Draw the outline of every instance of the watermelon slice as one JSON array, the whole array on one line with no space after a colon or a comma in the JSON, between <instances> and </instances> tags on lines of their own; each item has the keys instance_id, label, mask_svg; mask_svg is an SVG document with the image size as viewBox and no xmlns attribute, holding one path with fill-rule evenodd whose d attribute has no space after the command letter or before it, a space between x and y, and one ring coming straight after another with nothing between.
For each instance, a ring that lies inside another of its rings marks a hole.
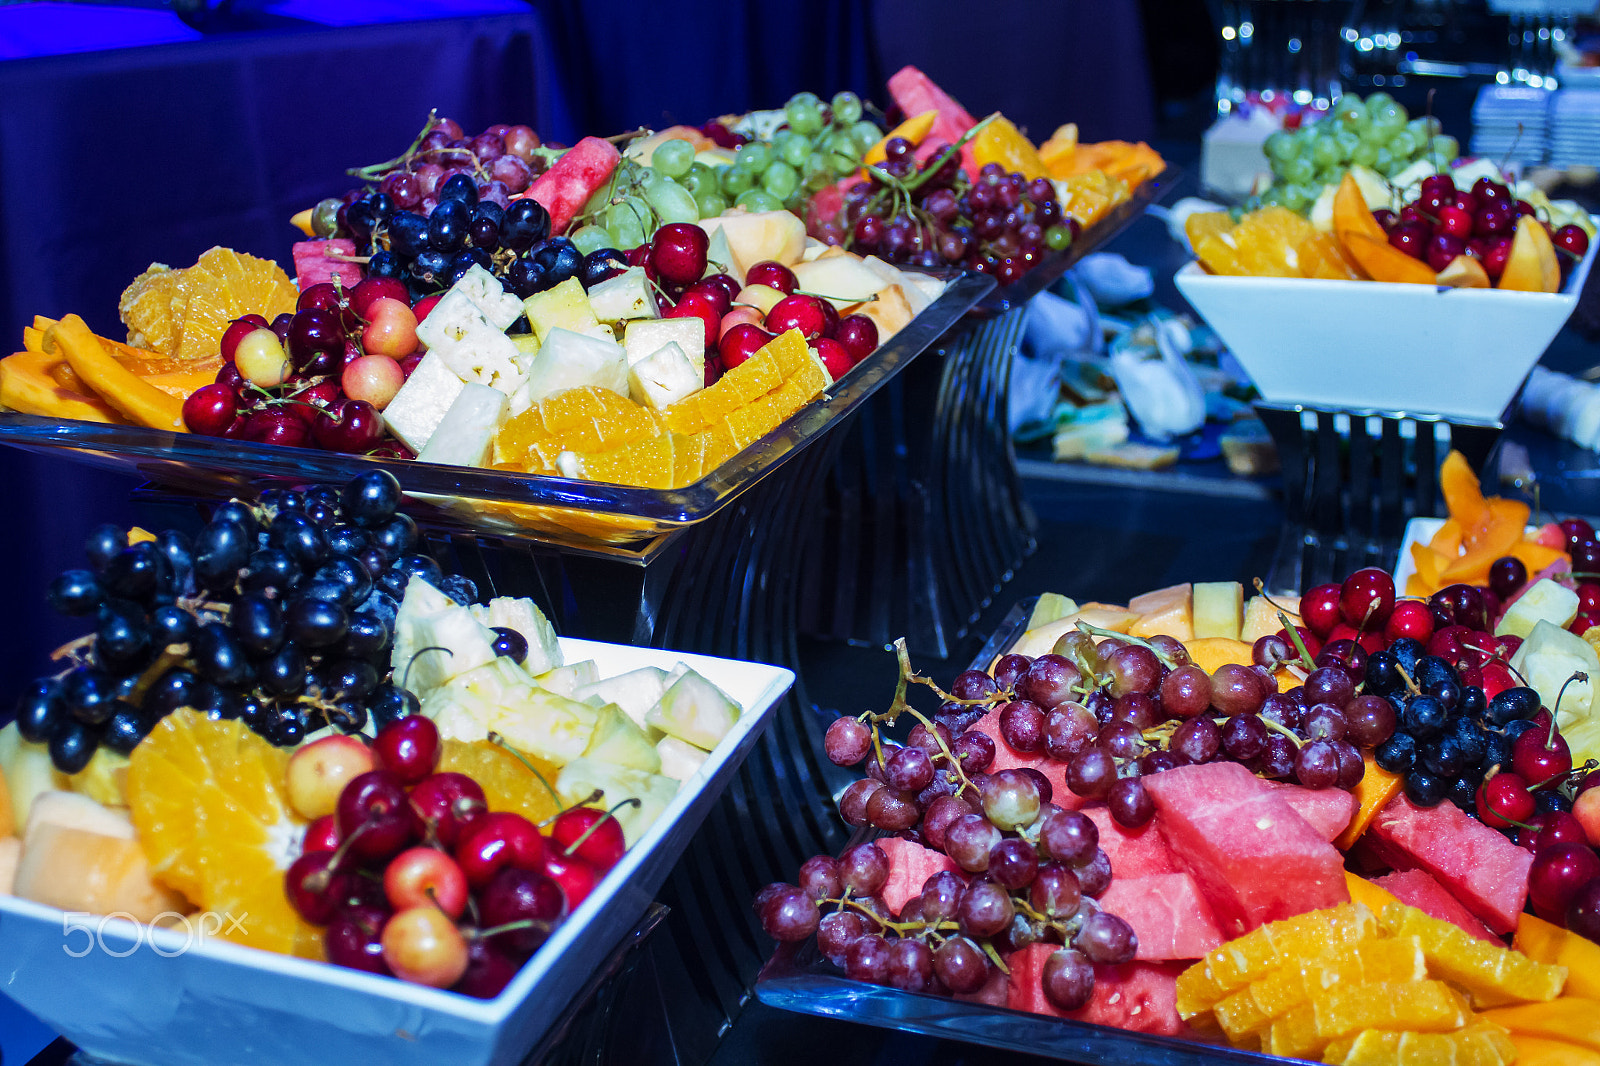
<instances>
[{"instance_id":1,"label":"watermelon slice","mask_svg":"<svg viewBox=\"0 0 1600 1066\"><path fill-rule=\"evenodd\" d=\"M1099 831L1099 847L1108 854L1114 878L1139 877L1172 873L1178 870L1171 852L1153 820L1136 829L1127 829L1116 823L1104 802L1093 801L1079 809L1095 823Z\"/></svg>"},{"instance_id":2,"label":"watermelon slice","mask_svg":"<svg viewBox=\"0 0 1600 1066\"><path fill-rule=\"evenodd\" d=\"M947 870L961 874L960 867L945 854L913 842L894 837L886 837L874 841L889 858L889 875L879 896L894 915L898 916L908 901L920 895L927 880L935 874Z\"/></svg>"},{"instance_id":3,"label":"watermelon slice","mask_svg":"<svg viewBox=\"0 0 1600 1066\"><path fill-rule=\"evenodd\" d=\"M1193 875L1228 939L1236 937L1264 923L1349 901L1341 855L1280 796L1238 763L1225 762L1186 766L1142 778L1155 806L1157 823L1180 866Z\"/></svg>"},{"instance_id":4,"label":"watermelon slice","mask_svg":"<svg viewBox=\"0 0 1600 1066\"><path fill-rule=\"evenodd\" d=\"M527 194L546 208L551 217L551 234L559 234L563 232L589 199L611 176L620 158L619 150L608 141L593 137L586 137L561 155L552 166L529 187Z\"/></svg>"},{"instance_id":5,"label":"watermelon slice","mask_svg":"<svg viewBox=\"0 0 1600 1066\"><path fill-rule=\"evenodd\" d=\"M1054 759L1044 752L1021 752L1013 748L1003 739L999 727L1000 711L995 709L969 727L987 734L994 742L997 753L987 772L993 773L1003 769L1023 767L1035 769L1044 775L1053 787L1050 802L1065 809L1077 809L1088 801L1071 792L1066 783L1066 763Z\"/></svg>"},{"instance_id":6,"label":"watermelon slice","mask_svg":"<svg viewBox=\"0 0 1600 1066\"><path fill-rule=\"evenodd\" d=\"M1502 944L1499 939L1433 878L1422 870L1396 871L1374 879L1373 883L1382 887L1402 902L1423 911L1433 917L1453 924L1476 937Z\"/></svg>"},{"instance_id":7,"label":"watermelon slice","mask_svg":"<svg viewBox=\"0 0 1600 1066\"><path fill-rule=\"evenodd\" d=\"M1288 802L1304 820L1326 840L1333 841L1348 827L1359 805L1353 794L1340 788L1313 790L1286 782L1264 781L1265 786Z\"/></svg>"},{"instance_id":8,"label":"watermelon slice","mask_svg":"<svg viewBox=\"0 0 1600 1066\"><path fill-rule=\"evenodd\" d=\"M342 286L347 289L354 287L363 277L362 265L330 257L334 255L354 256L356 252L354 242L348 239L318 239L294 243L292 250L298 288L303 292L313 285L332 281L337 274Z\"/></svg>"},{"instance_id":9,"label":"watermelon slice","mask_svg":"<svg viewBox=\"0 0 1600 1066\"><path fill-rule=\"evenodd\" d=\"M1198 959L1222 944L1225 939L1195 881L1188 873L1178 872L1137 877L1115 876L1100 900L1105 910L1122 918L1132 926L1138 938L1136 958L1145 961Z\"/></svg>"},{"instance_id":10,"label":"watermelon slice","mask_svg":"<svg viewBox=\"0 0 1600 1066\"><path fill-rule=\"evenodd\" d=\"M1377 815L1365 836L1376 854L1396 870L1422 869L1494 932L1501 935L1513 931L1526 901L1532 853L1512 843L1498 832L1474 820L1448 801L1432 808L1417 807L1402 794L1390 801Z\"/></svg>"},{"instance_id":11,"label":"watermelon slice","mask_svg":"<svg viewBox=\"0 0 1600 1066\"><path fill-rule=\"evenodd\" d=\"M1187 1029L1176 1011L1176 977L1185 968L1182 964L1134 962L1118 966L1095 965L1095 986L1088 1004L1076 1011L1066 1013L1053 1005L1044 994L1040 980L1044 964L1058 945L1037 943L1005 957L1010 971L1007 1005L1013 1009L1140 1032L1178 1036Z\"/></svg>"},{"instance_id":12,"label":"watermelon slice","mask_svg":"<svg viewBox=\"0 0 1600 1066\"><path fill-rule=\"evenodd\" d=\"M888 80L888 88L894 101L906 116L915 116L931 110L938 113L933 125L921 144L930 152L938 142L947 146L955 143L977 123L972 115L915 66L906 65ZM977 171L969 145L963 148L963 166L970 178L976 179Z\"/></svg>"}]
</instances>

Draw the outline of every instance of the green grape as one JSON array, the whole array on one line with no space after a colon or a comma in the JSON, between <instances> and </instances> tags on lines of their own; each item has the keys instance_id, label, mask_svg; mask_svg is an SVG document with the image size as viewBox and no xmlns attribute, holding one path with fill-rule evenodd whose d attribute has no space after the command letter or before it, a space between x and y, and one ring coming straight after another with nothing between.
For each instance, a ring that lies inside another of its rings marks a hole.
<instances>
[{"instance_id":1,"label":"green grape","mask_svg":"<svg viewBox=\"0 0 1600 1066\"><path fill-rule=\"evenodd\" d=\"M1280 130L1274 132L1267 137L1264 144L1264 150L1269 160L1276 162L1287 162L1297 154L1297 150L1293 135L1284 131Z\"/></svg>"},{"instance_id":2,"label":"green grape","mask_svg":"<svg viewBox=\"0 0 1600 1066\"><path fill-rule=\"evenodd\" d=\"M772 159L771 149L765 142L753 141L740 146L735 153L735 167L756 175L764 171Z\"/></svg>"},{"instance_id":3,"label":"green grape","mask_svg":"<svg viewBox=\"0 0 1600 1066\"><path fill-rule=\"evenodd\" d=\"M1236 215L1230 212L1233 221L1236 225L1242 218L1243 213L1252 212L1260 209L1264 205L1261 195L1252 195L1246 199L1240 207L1232 210L1240 213Z\"/></svg>"},{"instance_id":4,"label":"green grape","mask_svg":"<svg viewBox=\"0 0 1600 1066\"><path fill-rule=\"evenodd\" d=\"M1299 212L1305 211L1314 200L1315 196L1307 185L1293 183L1284 188L1282 196L1282 205L1292 211Z\"/></svg>"},{"instance_id":5,"label":"green grape","mask_svg":"<svg viewBox=\"0 0 1600 1066\"><path fill-rule=\"evenodd\" d=\"M663 143L656 148L651 158L651 167L668 177L681 178L689 172L695 161L695 149L688 141L673 139Z\"/></svg>"},{"instance_id":6,"label":"green grape","mask_svg":"<svg viewBox=\"0 0 1600 1066\"><path fill-rule=\"evenodd\" d=\"M1375 128L1380 128L1386 130L1388 136L1392 137L1394 133L1402 129L1408 123L1408 116L1405 108L1397 103L1391 101L1384 105L1370 108L1370 124Z\"/></svg>"},{"instance_id":7,"label":"green grape","mask_svg":"<svg viewBox=\"0 0 1600 1066\"><path fill-rule=\"evenodd\" d=\"M824 125L823 117L820 108L814 106L797 108L792 104L787 112L792 129L803 134L810 135L821 131Z\"/></svg>"},{"instance_id":8,"label":"green grape","mask_svg":"<svg viewBox=\"0 0 1600 1066\"><path fill-rule=\"evenodd\" d=\"M857 95L845 89L835 94L831 101L831 105L834 121L841 125L846 125L856 122L861 118L863 111L861 101Z\"/></svg>"},{"instance_id":9,"label":"green grape","mask_svg":"<svg viewBox=\"0 0 1600 1066\"><path fill-rule=\"evenodd\" d=\"M1302 183L1309 182L1315 173L1315 167L1311 159L1303 155L1297 157L1284 165L1283 176L1293 183Z\"/></svg>"},{"instance_id":10,"label":"green grape","mask_svg":"<svg viewBox=\"0 0 1600 1066\"><path fill-rule=\"evenodd\" d=\"M1376 164L1378 154L1380 150L1379 146L1367 140L1363 139L1352 152L1349 160L1352 165L1359 165L1371 168Z\"/></svg>"},{"instance_id":11,"label":"green grape","mask_svg":"<svg viewBox=\"0 0 1600 1066\"><path fill-rule=\"evenodd\" d=\"M859 153L863 154L882 139L883 133L876 125L868 121L862 120L855 123L850 128L850 135Z\"/></svg>"},{"instance_id":12,"label":"green grape","mask_svg":"<svg viewBox=\"0 0 1600 1066\"><path fill-rule=\"evenodd\" d=\"M716 187L716 178L709 179L698 171L692 170L677 180L678 184L692 194L707 186Z\"/></svg>"},{"instance_id":13,"label":"green grape","mask_svg":"<svg viewBox=\"0 0 1600 1066\"><path fill-rule=\"evenodd\" d=\"M1459 154L1459 143L1455 137L1447 135L1440 135L1432 138L1429 156L1441 166L1455 160Z\"/></svg>"},{"instance_id":14,"label":"green grape","mask_svg":"<svg viewBox=\"0 0 1600 1066\"><path fill-rule=\"evenodd\" d=\"M736 205L745 207L752 212L764 212L781 210L783 206L782 200L761 188L750 188L739 194L734 201Z\"/></svg>"},{"instance_id":15,"label":"green grape","mask_svg":"<svg viewBox=\"0 0 1600 1066\"><path fill-rule=\"evenodd\" d=\"M786 113L789 107L798 106L812 106L820 109L822 105L821 97L811 91L802 91L792 96L785 106Z\"/></svg>"},{"instance_id":16,"label":"green grape","mask_svg":"<svg viewBox=\"0 0 1600 1066\"><path fill-rule=\"evenodd\" d=\"M812 151L812 141L803 135L789 131L784 131L790 134L777 149L777 155L782 162L792 167L798 168Z\"/></svg>"},{"instance_id":17,"label":"green grape","mask_svg":"<svg viewBox=\"0 0 1600 1066\"><path fill-rule=\"evenodd\" d=\"M1330 120L1346 130L1357 130L1366 124L1368 117L1368 109L1359 96L1352 94L1345 94L1334 103L1330 111Z\"/></svg>"},{"instance_id":18,"label":"green grape","mask_svg":"<svg viewBox=\"0 0 1600 1066\"><path fill-rule=\"evenodd\" d=\"M762 175L761 187L779 199L784 200L793 195L800 183L800 174L795 168L780 160L771 164Z\"/></svg>"},{"instance_id":19,"label":"green grape","mask_svg":"<svg viewBox=\"0 0 1600 1066\"><path fill-rule=\"evenodd\" d=\"M588 199L580 212L580 216L593 216L605 208L613 191L611 182L607 181L600 186ZM623 184L619 181L616 187L621 188Z\"/></svg>"},{"instance_id":20,"label":"green grape","mask_svg":"<svg viewBox=\"0 0 1600 1066\"><path fill-rule=\"evenodd\" d=\"M616 243L612 246L625 250L635 247L645 242L647 234L655 229L655 221L647 204L636 196L626 196L622 201L607 208L601 217L601 223L610 233Z\"/></svg>"},{"instance_id":21,"label":"green grape","mask_svg":"<svg viewBox=\"0 0 1600 1066\"><path fill-rule=\"evenodd\" d=\"M1338 186L1341 182L1346 169L1342 166L1335 166L1318 172L1311 184L1317 195L1320 195L1321 186L1331 185Z\"/></svg>"},{"instance_id":22,"label":"green grape","mask_svg":"<svg viewBox=\"0 0 1600 1066\"><path fill-rule=\"evenodd\" d=\"M589 224L582 227L572 234L570 239L580 252L586 255L602 248L616 248L616 241L610 231L599 225Z\"/></svg>"},{"instance_id":23,"label":"green grape","mask_svg":"<svg viewBox=\"0 0 1600 1066\"><path fill-rule=\"evenodd\" d=\"M722 168L719 182L722 192L730 197L734 197L753 186L755 181L756 172L741 166L734 165Z\"/></svg>"},{"instance_id":24,"label":"green grape","mask_svg":"<svg viewBox=\"0 0 1600 1066\"><path fill-rule=\"evenodd\" d=\"M1282 206L1286 188L1285 186L1274 184L1262 193L1259 198L1259 207Z\"/></svg>"},{"instance_id":25,"label":"green grape","mask_svg":"<svg viewBox=\"0 0 1600 1066\"><path fill-rule=\"evenodd\" d=\"M805 188L813 193L832 183L834 177L832 168L825 157L813 154L804 161L801 168L802 181Z\"/></svg>"},{"instance_id":26,"label":"green grape","mask_svg":"<svg viewBox=\"0 0 1600 1066\"><path fill-rule=\"evenodd\" d=\"M1385 91L1378 90L1368 96L1366 102L1369 115L1374 115L1381 109L1386 108L1395 103L1394 98Z\"/></svg>"},{"instance_id":27,"label":"green grape","mask_svg":"<svg viewBox=\"0 0 1600 1066\"><path fill-rule=\"evenodd\" d=\"M1333 137L1326 134L1321 134L1316 139L1312 146L1311 158L1314 165L1319 168L1324 168L1337 164L1341 157L1341 150L1338 141Z\"/></svg>"},{"instance_id":28,"label":"green grape","mask_svg":"<svg viewBox=\"0 0 1600 1066\"><path fill-rule=\"evenodd\" d=\"M698 204L690 192L664 176L654 185L645 190L645 199L663 224L696 221L700 218Z\"/></svg>"},{"instance_id":29,"label":"green grape","mask_svg":"<svg viewBox=\"0 0 1600 1066\"><path fill-rule=\"evenodd\" d=\"M1359 135L1353 131L1341 128L1334 135L1340 151L1340 162L1348 162L1356 148L1361 142Z\"/></svg>"},{"instance_id":30,"label":"green grape","mask_svg":"<svg viewBox=\"0 0 1600 1066\"><path fill-rule=\"evenodd\" d=\"M1415 155L1419 146L1418 140L1412 133L1409 128L1402 128L1389 140L1388 149L1396 159L1407 161L1411 160Z\"/></svg>"},{"instance_id":31,"label":"green grape","mask_svg":"<svg viewBox=\"0 0 1600 1066\"><path fill-rule=\"evenodd\" d=\"M645 189L651 188L661 180L672 180L652 167L645 167L640 170L635 180L639 187Z\"/></svg>"},{"instance_id":32,"label":"green grape","mask_svg":"<svg viewBox=\"0 0 1600 1066\"><path fill-rule=\"evenodd\" d=\"M1439 119L1429 116L1422 116L1411 119L1406 128L1413 134L1419 144L1426 144L1429 138L1442 134L1442 124Z\"/></svg>"},{"instance_id":33,"label":"green grape","mask_svg":"<svg viewBox=\"0 0 1600 1066\"><path fill-rule=\"evenodd\" d=\"M716 217L728 209L729 205L729 200L712 186L706 186L695 194L695 199L701 219Z\"/></svg>"},{"instance_id":34,"label":"green grape","mask_svg":"<svg viewBox=\"0 0 1600 1066\"><path fill-rule=\"evenodd\" d=\"M1390 176L1396 171L1397 159L1387 146L1379 148L1372 167L1384 176Z\"/></svg>"},{"instance_id":35,"label":"green grape","mask_svg":"<svg viewBox=\"0 0 1600 1066\"><path fill-rule=\"evenodd\" d=\"M832 177L843 177L853 173L860 167L860 158L837 152L829 152L823 158L825 162L829 164Z\"/></svg>"}]
</instances>

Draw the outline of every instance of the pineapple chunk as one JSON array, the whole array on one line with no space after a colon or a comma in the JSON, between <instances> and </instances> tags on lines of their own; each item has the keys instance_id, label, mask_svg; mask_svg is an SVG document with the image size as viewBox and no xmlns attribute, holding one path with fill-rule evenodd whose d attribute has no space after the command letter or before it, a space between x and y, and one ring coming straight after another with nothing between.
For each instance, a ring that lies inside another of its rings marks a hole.
<instances>
[{"instance_id":1,"label":"pineapple chunk","mask_svg":"<svg viewBox=\"0 0 1600 1066\"><path fill-rule=\"evenodd\" d=\"M1078 612L1078 606L1074 600L1060 594L1047 592L1040 595L1030 616L1027 628L1031 630Z\"/></svg>"},{"instance_id":2,"label":"pineapple chunk","mask_svg":"<svg viewBox=\"0 0 1600 1066\"><path fill-rule=\"evenodd\" d=\"M676 737L664 736L655 745L661 761L661 774L681 782L687 780L695 775L708 757L708 753Z\"/></svg>"},{"instance_id":3,"label":"pineapple chunk","mask_svg":"<svg viewBox=\"0 0 1600 1066\"><path fill-rule=\"evenodd\" d=\"M582 757L653 774L660 773L662 765L660 754L638 724L617 705L608 703L600 708L589 742L582 753Z\"/></svg>"},{"instance_id":4,"label":"pineapple chunk","mask_svg":"<svg viewBox=\"0 0 1600 1066\"><path fill-rule=\"evenodd\" d=\"M662 731L708 751L712 750L733 727L740 715L741 708L712 683L691 669L672 683L656 705L646 714L646 723Z\"/></svg>"},{"instance_id":5,"label":"pineapple chunk","mask_svg":"<svg viewBox=\"0 0 1600 1066\"><path fill-rule=\"evenodd\" d=\"M580 281L575 276L556 286L528 297L524 302L524 310L541 346L545 343L551 330L560 328L581 334L599 324Z\"/></svg>"},{"instance_id":6,"label":"pineapple chunk","mask_svg":"<svg viewBox=\"0 0 1600 1066\"><path fill-rule=\"evenodd\" d=\"M1563 629L1572 622L1578 613L1579 599L1576 592L1546 577L1538 581L1506 609L1495 630L1496 636L1513 635L1527 639L1539 621L1543 620Z\"/></svg>"},{"instance_id":7,"label":"pineapple chunk","mask_svg":"<svg viewBox=\"0 0 1600 1066\"><path fill-rule=\"evenodd\" d=\"M678 789L678 781L661 775L609 764L590 758L577 758L566 764L558 777L555 787L563 802L570 805L585 802L597 789L604 793L599 805L614 809L614 815L621 826L628 846L635 844L671 802ZM630 797L639 800L639 805L615 806Z\"/></svg>"},{"instance_id":8,"label":"pineapple chunk","mask_svg":"<svg viewBox=\"0 0 1600 1066\"><path fill-rule=\"evenodd\" d=\"M1560 698L1556 724L1564 733L1590 717L1596 684L1600 682L1600 657L1592 644L1546 619L1539 619L1513 657L1510 665L1539 693L1543 706L1556 710ZM1585 673L1589 680L1566 682L1577 672ZM1565 684L1565 697L1559 696Z\"/></svg>"}]
</instances>

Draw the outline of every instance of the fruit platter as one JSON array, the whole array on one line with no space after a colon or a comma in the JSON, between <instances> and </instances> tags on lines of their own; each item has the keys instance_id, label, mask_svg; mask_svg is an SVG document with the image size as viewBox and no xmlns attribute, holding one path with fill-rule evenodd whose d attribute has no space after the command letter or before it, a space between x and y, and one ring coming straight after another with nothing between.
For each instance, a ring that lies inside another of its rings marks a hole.
<instances>
[{"instance_id":1,"label":"fruit platter","mask_svg":"<svg viewBox=\"0 0 1600 1066\"><path fill-rule=\"evenodd\" d=\"M1025 278L1044 283L1134 215L1158 190L1163 161L1144 144L1080 144L1070 123L1037 146L998 112L978 120L912 66L888 80L892 106L878 125L853 93L796 95L779 110L549 146L530 127L497 124L475 135L434 114L394 159L350 169L359 186L300 211L290 273L273 261L217 246L182 268L155 263L126 288L117 307L127 338L95 335L78 314L36 318L0 371L0 441L136 470L154 480L204 492L246 493L249 481L302 476L339 481L380 463L421 503L469 528L599 545L644 542L704 518L818 437L966 314L998 282L1019 299Z\"/></svg>"},{"instance_id":2,"label":"fruit platter","mask_svg":"<svg viewBox=\"0 0 1600 1066\"><path fill-rule=\"evenodd\" d=\"M100 526L88 536L84 567L59 574L47 593L51 609L84 622L85 635L58 650L46 676L29 685L0 739L0 950L13 999L87 1052L125 1063L210 1063L225 1044L231 1062L519 1062L623 941L793 682L779 667L559 637L530 599L488 596L423 553L396 479L372 468L348 482L219 503L197 534Z\"/></svg>"},{"instance_id":3,"label":"fruit platter","mask_svg":"<svg viewBox=\"0 0 1600 1066\"><path fill-rule=\"evenodd\" d=\"M1108 605L1048 593L1018 607L948 691L917 672L902 641L899 683L884 707L835 719L824 736L827 758L864 775L838 793L838 815L858 832L839 855L816 855L752 900L759 922L778 946L756 987L762 1001L781 1008L1083 1062L1557 1063L1590 1063L1600 1051L1600 773L1600 732L1593 695L1600 630L1579 619L1599 588L1588 571L1595 533L1578 519L1528 535L1526 505L1485 496L1457 454L1442 473L1458 534L1424 547L1444 557L1442 583L1398 590L1390 574L1370 567L1284 602L1234 582L1188 582Z\"/></svg>"}]
</instances>

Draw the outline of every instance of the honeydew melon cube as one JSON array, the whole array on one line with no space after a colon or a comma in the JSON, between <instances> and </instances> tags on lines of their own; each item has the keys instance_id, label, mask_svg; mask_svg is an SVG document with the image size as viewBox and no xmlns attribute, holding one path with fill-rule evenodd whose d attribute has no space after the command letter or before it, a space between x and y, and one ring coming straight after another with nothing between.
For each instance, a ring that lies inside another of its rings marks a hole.
<instances>
[{"instance_id":1,"label":"honeydew melon cube","mask_svg":"<svg viewBox=\"0 0 1600 1066\"><path fill-rule=\"evenodd\" d=\"M598 665L590 659L582 662L563 665L537 675L534 680L539 686L570 698L575 698L575 690L599 680Z\"/></svg>"},{"instance_id":2,"label":"honeydew melon cube","mask_svg":"<svg viewBox=\"0 0 1600 1066\"><path fill-rule=\"evenodd\" d=\"M1243 588L1239 582L1201 582L1193 586L1193 629L1195 638L1222 637L1236 640L1240 638L1243 621Z\"/></svg>"},{"instance_id":3,"label":"honeydew melon cube","mask_svg":"<svg viewBox=\"0 0 1600 1066\"><path fill-rule=\"evenodd\" d=\"M573 698L586 701L598 699L603 703L615 703L642 729L650 730L646 723L648 713L660 700L666 690L668 673L661 668L647 666L593 682L576 688L572 694Z\"/></svg>"},{"instance_id":4,"label":"honeydew melon cube","mask_svg":"<svg viewBox=\"0 0 1600 1066\"><path fill-rule=\"evenodd\" d=\"M628 395L628 369L624 350L614 342L556 327L545 335L539 352L533 361L526 381L528 399L536 402L556 393L587 385L605 388L624 396Z\"/></svg>"},{"instance_id":5,"label":"honeydew melon cube","mask_svg":"<svg viewBox=\"0 0 1600 1066\"><path fill-rule=\"evenodd\" d=\"M1513 635L1527 639L1539 621L1545 621L1563 629L1573 621L1578 613L1579 599L1576 592L1549 578L1542 578L1506 609L1495 629L1496 636Z\"/></svg>"},{"instance_id":6,"label":"honeydew melon cube","mask_svg":"<svg viewBox=\"0 0 1600 1066\"><path fill-rule=\"evenodd\" d=\"M588 744L582 753L582 757L655 774L661 771L661 758L655 747L640 726L616 704L606 704L599 708L597 719Z\"/></svg>"},{"instance_id":7,"label":"honeydew melon cube","mask_svg":"<svg viewBox=\"0 0 1600 1066\"><path fill-rule=\"evenodd\" d=\"M519 350L502 329L492 324L477 306L462 292L451 289L417 327L417 337L432 353L438 355L462 380L499 388L508 394L514 392L521 378L514 362Z\"/></svg>"},{"instance_id":8,"label":"honeydew melon cube","mask_svg":"<svg viewBox=\"0 0 1600 1066\"><path fill-rule=\"evenodd\" d=\"M437 353L429 352L422 358L383 412L384 422L392 433L416 454L422 452L457 397L466 384Z\"/></svg>"},{"instance_id":9,"label":"honeydew melon cube","mask_svg":"<svg viewBox=\"0 0 1600 1066\"><path fill-rule=\"evenodd\" d=\"M500 708L489 726L514 747L562 766L580 756L588 745L598 719L598 709L544 689L532 688L517 706Z\"/></svg>"},{"instance_id":10,"label":"honeydew melon cube","mask_svg":"<svg viewBox=\"0 0 1600 1066\"><path fill-rule=\"evenodd\" d=\"M540 343L545 344L552 330L563 329L580 334L598 324L587 294L575 276L556 286L528 297L522 306Z\"/></svg>"},{"instance_id":11,"label":"honeydew melon cube","mask_svg":"<svg viewBox=\"0 0 1600 1066\"><path fill-rule=\"evenodd\" d=\"M629 321L626 326L623 341L627 362L631 367L671 343L676 343L703 376L705 355L705 335L704 324L696 318L672 318Z\"/></svg>"},{"instance_id":12,"label":"honeydew melon cube","mask_svg":"<svg viewBox=\"0 0 1600 1066\"><path fill-rule=\"evenodd\" d=\"M673 341L654 353L631 366L628 373L629 393L634 401L655 411L660 411L704 388L704 371L697 369L687 354Z\"/></svg>"},{"instance_id":13,"label":"honeydew melon cube","mask_svg":"<svg viewBox=\"0 0 1600 1066\"><path fill-rule=\"evenodd\" d=\"M1513 657L1510 665L1539 693L1542 705L1556 712L1557 726L1564 730L1590 717L1596 685L1600 682L1600 656L1589 642L1546 619L1540 619L1534 625ZM1576 671L1588 675L1588 680L1566 683ZM1565 696L1560 694L1566 685Z\"/></svg>"},{"instance_id":14,"label":"honeydew melon cube","mask_svg":"<svg viewBox=\"0 0 1600 1066\"><path fill-rule=\"evenodd\" d=\"M741 708L712 683L690 668L670 685L657 704L646 714L646 723L666 733L710 752L732 728L739 718Z\"/></svg>"},{"instance_id":15,"label":"honeydew melon cube","mask_svg":"<svg viewBox=\"0 0 1600 1066\"><path fill-rule=\"evenodd\" d=\"M480 624L465 607L458 605L421 578L413 578L408 584L396 618L391 667L396 677L420 698L457 675L493 661L496 657L492 646L495 636L490 629ZM444 650L422 651L430 646Z\"/></svg>"},{"instance_id":16,"label":"honeydew melon cube","mask_svg":"<svg viewBox=\"0 0 1600 1066\"><path fill-rule=\"evenodd\" d=\"M452 287L452 292L460 292L473 303L490 323L502 332L514 323L523 313L523 303L515 294L507 292L501 282L480 265L474 264Z\"/></svg>"},{"instance_id":17,"label":"honeydew melon cube","mask_svg":"<svg viewBox=\"0 0 1600 1066\"><path fill-rule=\"evenodd\" d=\"M678 789L678 782L670 777L606 763L590 758L579 758L566 763L558 776L555 787L564 804L572 805L586 801L597 788L604 794L599 804L609 809L630 797L640 801L638 806L627 805L614 809L614 815L623 830L625 842L630 847L638 841L671 802Z\"/></svg>"},{"instance_id":18,"label":"honeydew melon cube","mask_svg":"<svg viewBox=\"0 0 1600 1066\"><path fill-rule=\"evenodd\" d=\"M681 782L687 780L695 775L708 757L707 752L676 737L665 736L656 742L656 749L661 761L661 774Z\"/></svg>"},{"instance_id":19,"label":"honeydew melon cube","mask_svg":"<svg viewBox=\"0 0 1600 1066\"><path fill-rule=\"evenodd\" d=\"M636 319L652 319L658 316L658 306L644 267L631 267L621 273L604 281L590 289L587 294L592 314L601 324Z\"/></svg>"},{"instance_id":20,"label":"honeydew melon cube","mask_svg":"<svg viewBox=\"0 0 1600 1066\"><path fill-rule=\"evenodd\" d=\"M1279 615L1280 608L1264 595L1258 595L1248 600L1239 639L1252 644L1261 637L1275 634L1284 627ZM1300 624L1299 615L1291 611L1284 611L1292 624Z\"/></svg>"},{"instance_id":21,"label":"honeydew melon cube","mask_svg":"<svg viewBox=\"0 0 1600 1066\"><path fill-rule=\"evenodd\" d=\"M1047 592L1040 595L1030 616L1027 628L1033 629L1077 612L1078 606L1074 600L1061 594Z\"/></svg>"},{"instance_id":22,"label":"honeydew melon cube","mask_svg":"<svg viewBox=\"0 0 1600 1066\"><path fill-rule=\"evenodd\" d=\"M742 286L744 282L745 272L737 262L730 247L726 233L719 228L711 232L708 243L706 276L720 272L725 273L732 277Z\"/></svg>"},{"instance_id":23,"label":"honeydew melon cube","mask_svg":"<svg viewBox=\"0 0 1600 1066\"><path fill-rule=\"evenodd\" d=\"M887 281L881 277L858 256L842 255L798 263L793 268L799 288L826 298L838 309L866 300L889 284L899 283L898 275L893 281Z\"/></svg>"},{"instance_id":24,"label":"honeydew melon cube","mask_svg":"<svg viewBox=\"0 0 1600 1066\"><path fill-rule=\"evenodd\" d=\"M486 605L471 605L468 609L480 623L491 628L509 628L521 634L528 643L528 654L521 666L528 673L541 675L564 664L564 655L554 628L532 599L521 597L495 597Z\"/></svg>"},{"instance_id":25,"label":"honeydew melon cube","mask_svg":"<svg viewBox=\"0 0 1600 1066\"><path fill-rule=\"evenodd\" d=\"M510 400L504 392L482 384L468 383L458 395L423 449L417 456L418 461L469 467L483 466L491 443L510 416Z\"/></svg>"}]
</instances>

